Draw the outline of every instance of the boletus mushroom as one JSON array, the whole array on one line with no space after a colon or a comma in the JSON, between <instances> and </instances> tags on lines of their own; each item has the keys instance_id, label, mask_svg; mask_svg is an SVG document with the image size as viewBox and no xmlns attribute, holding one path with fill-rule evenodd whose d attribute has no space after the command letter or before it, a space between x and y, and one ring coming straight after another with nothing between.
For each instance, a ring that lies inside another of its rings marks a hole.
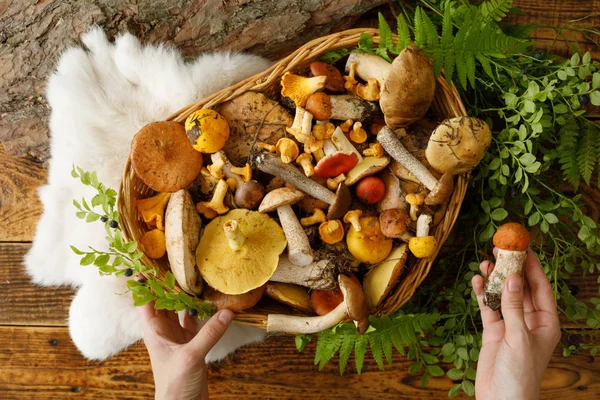
<instances>
[{"instance_id":1,"label":"boletus mushroom","mask_svg":"<svg viewBox=\"0 0 600 400\"><path fill-rule=\"evenodd\" d=\"M152 189L159 192L175 192L191 185L200 172L203 162L201 154L195 150L189 142L184 128L181 124L170 121L150 123L144 127L133 137L130 156L132 166L137 176L148 186Z\"/></svg>"},{"instance_id":2,"label":"boletus mushroom","mask_svg":"<svg viewBox=\"0 0 600 400\"><path fill-rule=\"evenodd\" d=\"M277 268L269 280L274 282L289 283L298 285L314 289L327 290L335 288L334 267L329 259L316 260L311 265L303 267L299 267L291 263L285 255L280 257Z\"/></svg>"},{"instance_id":3,"label":"boletus mushroom","mask_svg":"<svg viewBox=\"0 0 600 400\"><path fill-rule=\"evenodd\" d=\"M449 173L445 173L439 180L435 178L427 168L406 149L394 131L387 127L383 127L377 135L377 141L381 144L388 154L411 172L430 192L424 202L429 205L438 205L443 203L448 199L452 192L453 188L453 176Z\"/></svg>"},{"instance_id":4,"label":"boletus mushroom","mask_svg":"<svg viewBox=\"0 0 600 400\"><path fill-rule=\"evenodd\" d=\"M306 334L317 333L332 327L342 321L347 317L354 321L360 333L364 333L368 327L368 311L361 285L345 275L339 275L338 280L340 288L344 297L344 301L329 313L322 316L314 317L295 316L289 315L269 314L267 318L267 332L282 332L298 334Z\"/></svg>"},{"instance_id":5,"label":"boletus mushroom","mask_svg":"<svg viewBox=\"0 0 600 400\"><path fill-rule=\"evenodd\" d=\"M449 173L458 174L468 172L478 165L485 155L486 152L491 143L492 134L490 129L486 122L476 118L468 117L457 117L450 119L444 120L432 133L425 153L428 161L432 168L441 173Z\"/></svg>"},{"instance_id":6,"label":"boletus mushroom","mask_svg":"<svg viewBox=\"0 0 600 400\"><path fill-rule=\"evenodd\" d=\"M255 306L262 297L265 292L266 284L245 293L235 295L225 294L218 291L208 286L204 291L202 297L206 300L210 301L217 309L217 310L228 309L234 312L239 312Z\"/></svg>"},{"instance_id":7,"label":"boletus mushroom","mask_svg":"<svg viewBox=\"0 0 600 400\"><path fill-rule=\"evenodd\" d=\"M386 259L369 270L363 280L363 287L367 304L370 309L374 310L391 291L398 281L407 259L407 244L401 244L394 248Z\"/></svg>"},{"instance_id":8,"label":"boletus mushroom","mask_svg":"<svg viewBox=\"0 0 600 400\"><path fill-rule=\"evenodd\" d=\"M196 251L196 261L201 275L210 286L219 291L226 294L242 294L261 286L269 280L277 267L279 256L287 245L282 228L266 214L244 209L235 209L226 214L212 220L206 227Z\"/></svg>"},{"instance_id":9,"label":"boletus mushroom","mask_svg":"<svg viewBox=\"0 0 600 400\"><path fill-rule=\"evenodd\" d=\"M171 195L166 211L165 222L165 231L166 249L171 270L180 287L186 292L194 294L200 294L204 285L196 267L196 258L194 254L194 250L198 244L202 222L197 212L190 194L186 190L182 189Z\"/></svg>"}]
</instances>

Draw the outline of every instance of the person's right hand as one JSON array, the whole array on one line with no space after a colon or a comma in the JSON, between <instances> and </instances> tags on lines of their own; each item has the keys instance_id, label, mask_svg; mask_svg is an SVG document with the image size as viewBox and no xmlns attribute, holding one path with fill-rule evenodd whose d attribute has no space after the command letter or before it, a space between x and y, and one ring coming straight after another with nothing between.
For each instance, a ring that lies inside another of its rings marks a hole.
<instances>
[{"instance_id":1,"label":"person's right hand","mask_svg":"<svg viewBox=\"0 0 600 400\"><path fill-rule=\"evenodd\" d=\"M483 325L482 347L477 365L476 384L476 396L478 400L508 399L513 400L533 400L538 399L543 376L554 350L560 339L560 326L552 289L539 261L531 249L528 249L523 269L525 281L517 274L509 276L504 285L501 301L502 320L499 312L492 310L483 304L484 278L478 274L472 278L473 289L478 299ZM480 266L482 273L488 277L493 268L493 264L485 260Z\"/></svg>"}]
</instances>

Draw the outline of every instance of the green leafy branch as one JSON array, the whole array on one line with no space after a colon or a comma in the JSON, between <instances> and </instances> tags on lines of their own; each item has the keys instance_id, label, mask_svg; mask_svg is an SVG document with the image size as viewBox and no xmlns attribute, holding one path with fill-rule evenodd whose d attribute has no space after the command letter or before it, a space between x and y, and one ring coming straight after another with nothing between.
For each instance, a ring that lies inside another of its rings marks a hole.
<instances>
[{"instance_id":1,"label":"green leafy branch","mask_svg":"<svg viewBox=\"0 0 600 400\"><path fill-rule=\"evenodd\" d=\"M141 261L144 255L139 249L136 241L126 241L119 227L120 215L115 206L117 193L113 189L107 188L99 181L95 172L86 172L82 168L73 166L71 174L74 178L79 178L82 184L94 188L97 192L89 203L82 197L81 202L73 201L78 217L90 223L100 220L104 224L109 251L102 251L89 247L89 251L83 251L71 245L73 253L82 256L80 263L83 266L95 265L101 275L109 275L130 277L134 275L143 276L143 278L127 280L126 285L133 298L135 306L141 306L153 301L155 309L163 309L177 311L189 310L190 314L195 315L202 319L206 318L214 313L215 309L210 302L189 295L182 291L175 290L175 276L168 270L162 278L157 266L146 266Z\"/></svg>"}]
</instances>

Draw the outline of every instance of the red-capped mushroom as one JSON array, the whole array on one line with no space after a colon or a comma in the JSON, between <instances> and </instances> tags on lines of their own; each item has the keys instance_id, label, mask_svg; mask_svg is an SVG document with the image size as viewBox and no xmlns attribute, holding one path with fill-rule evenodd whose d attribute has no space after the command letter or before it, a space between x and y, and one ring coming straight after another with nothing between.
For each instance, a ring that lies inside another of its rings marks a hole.
<instances>
[{"instance_id":1,"label":"red-capped mushroom","mask_svg":"<svg viewBox=\"0 0 600 400\"><path fill-rule=\"evenodd\" d=\"M358 159L355 153L348 153L339 152L326 156L320 160L314 169L315 175L322 178L331 178L348 172L358 163Z\"/></svg>"},{"instance_id":2,"label":"red-capped mushroom","mask_svg":"<svg viewBox=\"0 0 600 400\"><path fill-rule=\"evenodd\" d=\"M373 176L367 176L358 182L356 189L356 194L359 199L369 204L376 204L384 198L386 189L384 182L380 178Z\"/></svg>"}]
</instances>

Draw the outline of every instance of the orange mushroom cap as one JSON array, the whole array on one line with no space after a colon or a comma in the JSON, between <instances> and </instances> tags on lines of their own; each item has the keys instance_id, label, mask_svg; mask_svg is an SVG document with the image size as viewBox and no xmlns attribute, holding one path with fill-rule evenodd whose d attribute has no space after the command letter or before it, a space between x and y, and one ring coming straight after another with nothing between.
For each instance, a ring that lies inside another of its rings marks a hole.
<instances>
[{"instance_id":1,"label":"orange mushroom cap","mask_svg":"<svg viewBox=\"0 0 600 400\"><path fill-rule=\"evenodd\" d=\"M518 223L510 222L512 223L507 223L499 227L493 238L493 244L500 249L515 251L524 251L529 247L530 239L530 233L524 226Z\"/></svg>"}]
</instances>

